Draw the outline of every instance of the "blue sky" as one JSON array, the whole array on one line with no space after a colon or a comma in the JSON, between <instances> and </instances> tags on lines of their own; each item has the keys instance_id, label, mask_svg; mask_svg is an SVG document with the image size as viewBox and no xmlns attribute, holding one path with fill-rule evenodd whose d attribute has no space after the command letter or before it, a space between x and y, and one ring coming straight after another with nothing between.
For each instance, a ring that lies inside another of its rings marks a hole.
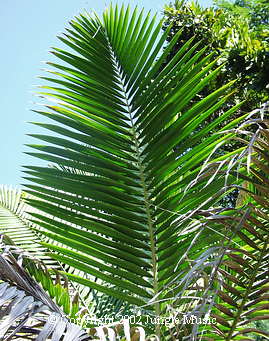
<instances>
[{"instance_id":1,"label":"blue sky","mask_svg":"<svg viewBox=\"0 0 269 341\"><path fill-rule=\"evenodd\" d=\"M27 149L23 144L36 142L25 134L37 132L37 128L26 122L41 120L39 116L30 110L38 108L38 98L34 96L35 86L41 83L37 76L42 74L42 69L45 65L42 61L52 60L49 50L52 45L56 47L60 45L56 37L61 33L68 24L68 21L84 9L89 11L93 9L100 14L105 7L111 1L99 0L12 0L0 2L0 34L1 52L0 57L1 79L0 84L1 108L0 152L1 157L0 170L0 184L5 184L17 186L22 183L22 165L39 164L38 160L24 154ZM143 7L147 10L153 9L155 11L161 12L164 4L170 2L163 0L131 0L123 2ZM208 0L200 0L201 4L206 5L211 2Z\"/></svg>"}]
</instances>

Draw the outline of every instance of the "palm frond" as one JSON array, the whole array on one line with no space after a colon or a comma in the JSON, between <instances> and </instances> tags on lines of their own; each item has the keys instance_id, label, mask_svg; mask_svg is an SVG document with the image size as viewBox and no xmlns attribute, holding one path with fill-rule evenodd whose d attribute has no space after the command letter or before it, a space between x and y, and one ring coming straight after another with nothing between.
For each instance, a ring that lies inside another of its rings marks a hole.
<instances>
[{"instance_id":1,"label":"palm frond","mask_svg":"<svg viewBox=\"0 0 269 341\"><path fill-rule=\"evenodd\" d=\"M193 219L199 218L198 210L209 208L218 198L214 195L226 185L237 179L231 174L226 180L219 174L204 173L202 182L194 182L201 171L203 163L211 156L214 150L234 133L223 136L209 133L232 115L239 108L239 104L221 115L209 125L204 124L209 116L221 108L229 96L229 83L192 105L192 100L220 71L219 61L189 40L161 71L161 66L178 39L180 32L165 46L170 27L164 32L156 18L138 11L110 6L104 13L102 22L98 17L84 14L71 21L71 26L60 39L74 52L56 48L52 53L66 64L47 63L57 71L49 70L53 77L42 77L53 85L43 86L40 95L57 102L48 106L48 111L37 111L40 115L50 118L54 123L35 123L57 135L33 134L42 144L31 145L36 151L29 154L57 165L78 170L75 175L58 168L26 166L27 192L35 197L26 201L41 212L33 215L32 221L41 227L40 233L62 245L42 244L53 251L52 257L87 274L88 278L66 273L69 279L119 299L123 297L130 304L153 311L159 315L163 308L161 303L152 303L157 295L161 300L164 289L171 280L182 272L176 265L182 256L182 246L188 248L195 230L188 230L190 211ZM203 245L209 246L219 242L221 234L214 232ZM222 131L236 127L243 117L229 123Z\"/></svg>"},{"instance_id":2,"label":"palm frond","mask_svg":"<svg viewBox=\"0 0 269 341\"><path fill-rule=\"evenodd\" d=\"M65 315L46 293L29 275L16 260L9 248L1 244L2 251L0 255L0 299L1 303L0 320L0 336L3 341L12 339L36 337L36 340L44 340L51 336L55 341L60 340L64 335L66 340L85 340L90 338L81 327L70 322Z\"/></svg>"},{"instance_id":3,"label":"palm frond","mask_svg":"<svg viewBox=\"0 0 269 341\"><path fill-rule=\"evenodd\" d=\"M18 189L1 185L0 188L0 233L7 235L11 239L14 244L35 255L35 257L41 257L44 261L49 258L44 255L45 248L40 245L40 239L36 233L32 230L27 211L32 209L24 202L23 198L26 198L27 194Z\"/></svg>"},{"instance_id":4,"label":"palm frond","mask_svg":"<svg viewBox=\"0 0 269 341\"><path fill-rule=\"evenodd\" d=\"M254 133L249 130L250 137L246 142L246 151L248 156L251 148L251 159L246 160L244 153L245 166L238 175L244 181L244 185L240 190L248 195L242 196L239 201L244 216L242 227L239 231L236 231L236 240L239 247L231 246L227 247L218 270L218 277L221 287L217 294L217 299L212 310L211 316L216 319L217 324L212 326L207 332L209 336L215 339L220 337L227 341L241 339L253 340L253 335L259 335L269 338L268 330L263 330L250 324L252 323L269 319L269 279L268 275L269 245L268 213L269 173L269 160L268 156L269 146L269 137L268 122L265 118L264 120L254 120L252 123L259 127ZM250 166L246 165L250 160Z\"/></svg>"}]
</instances>

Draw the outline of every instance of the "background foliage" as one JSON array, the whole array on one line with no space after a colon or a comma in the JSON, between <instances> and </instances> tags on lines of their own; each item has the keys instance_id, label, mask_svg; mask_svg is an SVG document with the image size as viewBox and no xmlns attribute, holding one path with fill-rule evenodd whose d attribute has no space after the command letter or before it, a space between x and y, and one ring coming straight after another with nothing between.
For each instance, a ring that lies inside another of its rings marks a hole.
<instances>
[{"instance_id":1,"label":"background foliage","mask_svg":"<svg viewBox=\"0 0 269 341\"><path fill-rule=\"evenodd\" d=\"M244 104L241 108L242 111L249 112L261 106L262 103L268 100L269 96L269 6L268 1L264 0L245 0L232 2L224 1L216 1L214 7L203 8L198 2L188 2L184 1L176 1L165 7L164 14L164 29L172 23L173 25L168 40L169 41L179 29L183 29L182 34L168 60L173 56L176 52L190 37L195 36L194 41L198 42L207 47L207 53L214 51L217 55L221 56L221 61L225 62L225 66L217 78L204 91L203 96L211 92L226 81L233 79L238 79L233 87L236 91L236 95L229 103L233 103L239 100L245 100Z\"/></svg>"}]
</instances>

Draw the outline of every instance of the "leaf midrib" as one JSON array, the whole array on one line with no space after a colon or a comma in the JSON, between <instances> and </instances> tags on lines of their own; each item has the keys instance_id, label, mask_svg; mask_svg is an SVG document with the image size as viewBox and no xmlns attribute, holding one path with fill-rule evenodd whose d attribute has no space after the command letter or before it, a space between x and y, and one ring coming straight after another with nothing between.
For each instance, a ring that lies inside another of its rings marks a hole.
<instances>
[{"instance_id":1,"label":"leaf midrib","mask_svg":"<svg viewBox=\"0 0 269 341\"><path fill-rule=\"evenodd\" d=\"M127 93L124 84L118 64L111 45L107 36L108 44L110 48L112 63L114 64L118 74L117 74L120 85L122 89L123 99L125 102L129 117L131 126L130 126L134 143L135 149L135 153L137 161L138 172L140 177L142 189L144 200L145 211L146 213L149 236L151 255L152 266L153 280L153 293L155 298L158 295L159 291L158 277L157 260L157 256L155 238L153 223L150 206L151 206L150 200L150 196L146 184L146 180L145 169L139 147L139 143L136 131L135 123L133 119L133 113ZM154 306L156 316L160 316L160 305L157 301Z\"/></svg>"}]
</instances>

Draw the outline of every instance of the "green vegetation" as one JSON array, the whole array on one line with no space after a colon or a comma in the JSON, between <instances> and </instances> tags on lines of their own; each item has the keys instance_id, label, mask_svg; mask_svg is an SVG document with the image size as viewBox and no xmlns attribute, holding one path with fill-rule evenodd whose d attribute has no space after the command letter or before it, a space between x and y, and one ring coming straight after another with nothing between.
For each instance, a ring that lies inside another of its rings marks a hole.
<instances>
[{"instance_id":1,"label":"green vegetation","mask_svg":"<svg viewBox=\"0 0 269 341\"><path fill-rule=\"evenodd\" d=\"M105 322L108 328L97 328L92 319L72 325L72 340L94 339L103 340L145 340L145 333L161 340L253 340L255 336L268 337L268 331L262 329L263 321L269 318L268 295L268 233L269 145L268 122L264 116L266 104L260 109L250 113L251 104L241 103L245 79L240 79L223 64L230 52L227 44L222 47L226 52L219 57L215 53L221 46L214 46L218 40L209 35L207 46L203 47L204 29L221 34L204 20L206 11L193 4L180 6L184 9L166 9L166 17L169 13L178 20L167 19L165 23L137 9L111 6L104 12L102 20L95 15L83 14L71 21L64 35L59 37L67 49L56 48L51 52L61 61L50 63L39 94L52 102L36 113L51 123L34 122L45 130L43 134L31 134L39 143L30 145L27 153L47 162L48 166L24 166L24 193L3 187L0 192L0 231L4 234L0 258L2 287L4 307L0 315L7 318L0 326L4 341L32 330L24 325L28 320L26 308L10 322L7 287L21 289L39 305L45 302L43 295L50 295L49 312L60 317L50 331L45 319L32 333L60 340L63 334L68 340L68 321L76 316L109 316L113 322ZM192 13L191 6L199 11L205 27L199 26L200 38L186 23L186 12ZM235 188L239 193L235 207L223 207L223 200ZM14 244L28 251L20 264L17 247L13 253L5 245ZM47 265L43 268L32 261L29 253L38 255ZM17 267L25 280L22 284L13 273ZM211 9L206 15L209 21L218 22ZM32 277L43 287L37 294L31 289L36 285ZM14 257L11 270L8 266L7 257ZM258 101L266 99L265 89ZM25 317L19 325L13 322ZM244 13L249 21L253 16ZM137 329L130 330L129 323Z\"/></svg>"},{"instance_id":2,"label":"green vegetation","mask_svg":"<svg viewBox=\"0 0 269 341\"><path fill-rule=\"evenodd\" d=\"M196 2L186 2L183 0L165 7L164 16L165 18L164 29L172 23L172 28L168 37L168 42L179 30L183 30L182 34L171 54L170 53L168 61L184 43L194 36L194 42L199 42L206 46L208 53L213 51L221 57L221 62L226 64L218 76L203 92L204 96L218 88L229 80L237 79L234 85L235 95L228 103L232 104L235 102L245 100L241 110L247 112L256 109L269 98L269 24L268 20L269 16L269 8L268 1L262 0L238 0L233 3L226 1L217 1L214 7L203 8Z\"/></svg>"}]
</instances>

